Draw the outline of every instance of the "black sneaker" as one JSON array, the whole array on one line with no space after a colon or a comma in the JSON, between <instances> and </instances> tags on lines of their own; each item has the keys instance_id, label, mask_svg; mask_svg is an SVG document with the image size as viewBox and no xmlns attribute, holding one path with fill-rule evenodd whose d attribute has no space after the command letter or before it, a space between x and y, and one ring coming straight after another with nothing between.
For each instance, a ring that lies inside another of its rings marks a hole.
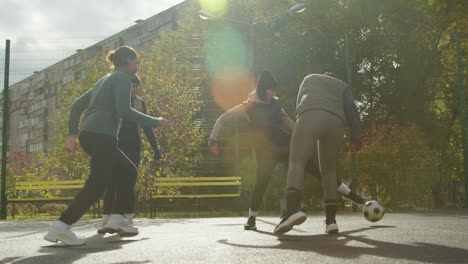
<instances>
[{"instance_id":1,"label":"black sneaker","mask_svg":"<svg viewBox=\"0 0 468 264\"><path fill-rule=\"evenodd\" d=\"M359 195L351 191L348 195L343 194L343 199L348 200L354 203L355 204L359 205L363 205L365 202L365 200Z\"/></svg>"},{"instance_id":2,"label":"black sneaker","mask_svg":"<svg viewBox=\"0 0 468 264\"><path fill-rule=\"evenodd\" d=\"M254 216L250 216L248 219L247 223L244 226L244 230L257 230L256 223L256 217Z\"/></svg>"},{"instance_id":3,"label":"black sneaker","mask_svg":"<svg viewBox=\"0 0 468 264\"><path fill-rule=\"evenodd\" d=\"M307 218L306 214L305 213L301 211L297 211L297 212L290 214L287 213L283 214L281 222L277 225L274 231L275 234L280 235L288 232L292 229L294 225L299 225L303 223Z\"/></svg>"}]
</instances>

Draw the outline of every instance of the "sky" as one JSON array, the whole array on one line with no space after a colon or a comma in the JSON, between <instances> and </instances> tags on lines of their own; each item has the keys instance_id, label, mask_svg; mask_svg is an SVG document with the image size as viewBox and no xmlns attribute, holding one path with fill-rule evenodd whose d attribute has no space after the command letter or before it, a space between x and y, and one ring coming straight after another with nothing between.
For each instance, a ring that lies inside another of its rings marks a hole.
<instances>
[{"instance_id":1,"label":"sky","mask_svg":"<svg viewBox=\"0 0 468 264\"><path fill-rule=\"evenodd\" d=\"M11 64L10 85L30 75L34 71L39 71L51 65L72 54L78 49L86 48L103 39L121 31L133 25L135 20L148 18L183 1L184 0L135 0L129 1L122 0L118 1L114 0L0 0L0 73L2 77L0 83L3 89L3 82L5 43L6 38L11 40Z\"/></svg>"}]
</instances>

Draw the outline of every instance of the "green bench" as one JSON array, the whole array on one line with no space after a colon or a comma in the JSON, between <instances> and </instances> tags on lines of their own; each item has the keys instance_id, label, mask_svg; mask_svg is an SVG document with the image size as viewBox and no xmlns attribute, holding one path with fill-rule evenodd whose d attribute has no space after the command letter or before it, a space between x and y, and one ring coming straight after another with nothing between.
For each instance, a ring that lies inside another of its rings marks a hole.
<instances>
[{"instance_id":1,"label":"green bench","mask_svg":"<svg viewBox=\"0 0 468 264\"><path fill-rule=\"evenodd\" d=\"M226 198L231 198L240 197L241 177L166 177L164 178L156 178L156 183L153 184L151 196L150 217L152 218L155 211L154 206L157 199L181 199ZM208 187L216 187L236 186L238 187L236 192L221 192L221 191L214 193L199 193L189 194L185 193L177 194L160 194L159 192L160 188L175 187Z\"/></svg>"}]
</instances>

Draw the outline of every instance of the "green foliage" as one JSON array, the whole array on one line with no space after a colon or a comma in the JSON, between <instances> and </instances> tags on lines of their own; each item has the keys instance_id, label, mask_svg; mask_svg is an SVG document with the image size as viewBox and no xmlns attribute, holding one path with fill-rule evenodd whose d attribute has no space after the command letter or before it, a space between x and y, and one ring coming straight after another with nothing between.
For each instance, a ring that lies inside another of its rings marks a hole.
<instances>
[{"instance_id":1,"label":"green foliage","mask_svg":"<svg viewBox=\"0 0 468 264\"><path fill-rule=\"evenodd\" d=\"M149 197L152 180L156 177L192 176L194 167L193 160L198 154L196 150L206 136L200 129L195 119L197 111L202 107L202 102L198 100L199 94L193 90L194 81L203 78L203 74L193 73L189 63L189 44L186 37L188 32L164 32L150 49L140 53L140 59L141 63L139 73L143 81L140 95L146 102L148 113L153 116L161 116L171 121L170 126L164 129L156 128L155 132L162 155L162 159L157 162L153 161L153 153L149 149L149 143L145 144L143 159L140 168L137 189L141 199L145 199ZM83 74L81 79L68 84L59 90L60 106L57 116L57 120L53 124L55 131L54 138L50 141L55 142L55 146L39 158L44 159L44 163L39 169L37 178L44 180L61 180L86 179L89 172L89 158L81 149L74 153L69 153L63 149L68 135L68 121L70 106L77 98L93 86L95 82L110 71L103 54L99 54L86 63ZM167 192L175 192L178 190L163 190Z\"/></svg>"},{"instance_id":2,"label":"green foliage","mask_svg":"<svg viewBox=\"0 0 468 264\"><path fill-rule=\"evenodd\" d=\"M200 129L199 123L196 119L197 112L202 108L203 102L199 100L199 95L194 88L203 76L191 69L189 48L192 43L186 39L187 34L183 32L172 32L163 34L150 50L141 54L142 61L140 75L143 80L142 95L148 107L148 114L162 116L171 121L170 127L162 129L156 129L156 133L162 154L162 159L154 166L150 165L153 163L152 156L147 151L139 174L145 178L140 178L140 182L145 182L140 187L151 185L153 177L186 177L193 176L194 164L193 160L199 155L198 148L204 141L207 135Z\"/></svg>"},{"instance_id":3,"label":"green foliage","mask_svg":"<svg viewBox=\"0 0 468 264\"><path fill-rule=\"evenodd\" d=\"M289 113L293 113L295 99L299 85L306 74L330 71L336 72L340 78L351 84L362 116L364 128L370 129L373 122L389 127L406 130L409 123L416 125L424 141L416 146L427 154L418 157L417 166L401 162L410 152L403 151L404 145L397 144L399 150L393 155L378 152L374 155L362 156L358 159L358 172L379 177L375 183L365 176L357 175L364 189L374 188L376 184L384 188L372 191L386 193L382 199L392 204L422 200L435 206L449 205L441 197L452 190L462 168L462 144L460 135L459 106L456 84L456 59L453 32L464 32L468 21L466 13L467 1L410 1L398 0L368 1L364 0L344 1L306 0L307 10L301 15L284 17L256 27L255 49L256 69L271 68L281 83L279 94ZM293 5L293 1L266 1L259 1L262 8L257 8L256 19L279 13ZM401 141L413 146L412 133L404 133ZM404 176L413 186L402 185L401 195L392 189L403 183ZM347 57L350 65L350 80L348 77L346 63ZM461 44L466 51L468 44L466 36ZM344 160L343 166L348 173L350 164ZM400 166L399 171L394 171L391 166ZM418 199L410 193L422 194ZM346 44L345 32L349 38Z\"/></svg>"},{"instance_id":4,"label":"green foliage","mask_svg":"<svg viewBox=\"0 0 468 264\"><path fill-rule=\"evenodd\" d=\"M45 204L40 208L40 212L43 213L50 215L55 215L55 216L59 215L65 211L67 207L67 205L63 204L51 203L49 204Z\"/></svg>"},{"instance_id":5,"label":"green foliage","mask_svg":"<svg viewBox=\"0 0 468 264\"><path fill-rule=\"evenodd\" d=\"M436 153L430 149L425 134L413 124L407 126L391 125L382 124L380 125L372 125L370 129L366 130L365 142L363 148L356 155L356 161L358 165L358 181L363 191L368 194L373 199L377 199L382 202L392 206L408 205L427 206L431 198L431 190L433 182L437 174L435 173L439 160ZM350 160L349 155L344 159L345 167L345 171L349 176Z\"/></svg>"},{"instance_id":6,"label":"green foliage","mask_svg":"<svg viewBox=\"0 0 468 264\"><path fill-rule=\"evenodd\" d=\"M21 215L30 217L37 213L37 209L36 206L30 203L24 203L26 204L19 203L17 204L8 204L7 209L7 215L11 216L12 215Z\"/></svg>"},{"instance_id":7,"label":"green foliage","mask_svg":"<svg viewBox=\"0 0 468 264\"><path fill-rule=\"evenodd\" d=\"M462 0L445 1L439 0L383 0L379 1L359 0L304 0L308 10L296 16L286 15L254 26L254 71L270 68L280 82L278 92L282 103L290 114L294 113L296 94L302 80L307 74L328 71L336 72L340 78L351 84L362 116L367 139L363 150L357 154L358 182L360 189L388 204L397 206L410 203L420 206L447 206L447 194L460 179L463 158L456 84L456 58L453 33L466 31L468 1ZM165 117L173 122L168 129L155 129L163 156L162 161L154 162L146 145L137 188L141 200L149 197L148 187L155 176L194 176L197 168L194 159L207 154L200 150L206 143L207 135L197 120L213 121L213 114L198 115L197 111L205 107L200 94L191 86L209 90L206 73L203 67L195 72L190 66L205 47L204 38L211 27L220 27L221 21L199 19L196 12L201 8L193 1L181 14L177 32L164 32L151 48L141 53L141 68L139 73L143 80L141 96L145 99L150 114ZM44 161L41 166L27 165L11 168L10 175L16 180L65 180L87 178L89 159L82 151L72 154L63 150L67 134L68 106L110 70L104 60L104 54L100 54L86 64L82 79L60 88L60 108L56 116L54 147L38 159ZM282 13L297 1L261 0L229 1L225 17L251 22ZM284 187L286 170L280 166L275 172L264 200L266 208L276 209ZM245 196L251 191L254 181L255 168L248 151L241 151L240 174L243 178L242 188ZM311 207L320 200L320 184L314 177L307 177L306 186L313 194L305 198ZM347 181L350 177L350 159L345 145L339 177ZM226 160L222 164L231 169L235 140L227 140ZM229 28L238 30L245 40L250 40L250 27L234 23ZM466 36L461 43L466 52L468 43ZM177 189L166 189L165 193L178 193ZM244 141L243 149L248 148L249 141ZM212 170L211 164L201 170ZM10 180L9 190L15 185ZM349 76L346 68L349 61Z\"/></svg>"}]
</instances>

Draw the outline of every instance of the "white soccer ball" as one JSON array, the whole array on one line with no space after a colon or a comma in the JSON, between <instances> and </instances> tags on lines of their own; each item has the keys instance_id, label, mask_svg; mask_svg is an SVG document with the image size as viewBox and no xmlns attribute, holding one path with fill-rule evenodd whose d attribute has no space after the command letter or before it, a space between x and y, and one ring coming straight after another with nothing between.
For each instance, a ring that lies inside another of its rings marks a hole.
<instances>
[{"instance_id":1,"label":"white soccer ball","mask_svg":"<svg viewBox=\"0 0 468 264\"><path fill-rule=\"evenodd\" d=\"M366 220L370 221L371 222L376 222L380 220L384 216L385 210L383 206L377 201L373 200L366 202L363 208L362 212Z\"/></svg>"}]
</instances>

